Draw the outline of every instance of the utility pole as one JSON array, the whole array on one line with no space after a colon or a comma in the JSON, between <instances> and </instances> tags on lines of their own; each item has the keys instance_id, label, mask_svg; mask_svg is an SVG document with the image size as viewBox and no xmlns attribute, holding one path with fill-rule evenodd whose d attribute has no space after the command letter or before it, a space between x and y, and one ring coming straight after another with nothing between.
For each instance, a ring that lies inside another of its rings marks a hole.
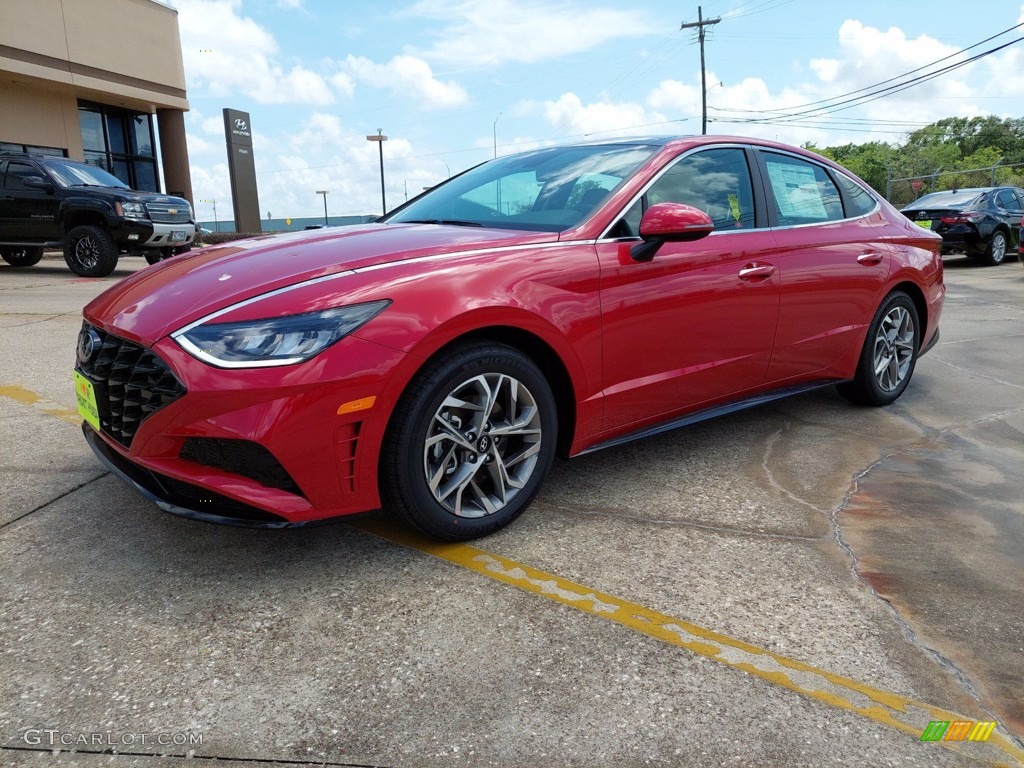
<instances>
[{"instance_id":1,"label":"utility pole","mask_svg":"<svg viewBox=\"0 0 1024 768\"><path fill-rule=\"evenodd\" d=\"M707 94L705 60L704 46L705 36L705 27L720 23L721 18L717 17L713 19L704 19L702 16L702 7L698 5L698 22L682 23L680 29L697 28L700 51L701 72L702 86L702 135L706 135L707 131Z\"/></svg>"}]
</instances>

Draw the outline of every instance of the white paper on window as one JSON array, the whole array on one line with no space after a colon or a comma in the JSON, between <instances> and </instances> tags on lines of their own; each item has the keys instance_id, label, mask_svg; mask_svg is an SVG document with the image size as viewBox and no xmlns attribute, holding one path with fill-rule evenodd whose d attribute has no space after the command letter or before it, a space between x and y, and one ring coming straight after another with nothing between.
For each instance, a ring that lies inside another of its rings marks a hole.
<instances>
[{"instance_id":1,"label":"white paper on window","mask_svg":"<svg viewBox=\"0 0 1024 768\"><path fill-rule=\"evenodd\" d=\"M774 163L768 161L767 167L770 180L782 216L815 219L827 219L828 215L825 208L813 168L809 167Z\"/></svg>"}]
</instances>

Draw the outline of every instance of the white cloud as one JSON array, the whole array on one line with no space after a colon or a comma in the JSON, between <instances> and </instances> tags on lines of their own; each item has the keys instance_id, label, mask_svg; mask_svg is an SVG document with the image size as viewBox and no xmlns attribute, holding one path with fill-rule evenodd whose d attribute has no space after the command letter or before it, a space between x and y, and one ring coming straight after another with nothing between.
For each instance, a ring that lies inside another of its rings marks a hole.
<instances>
[{"instance_id":1,"label":"white cloud","mask_svg":"<svg viewBox=\"0 0 1024 768\"><path fill-rule=\"evenodd\" d=\"M505 62L527 63L565 56L598 47L617 38L650 34L659 30L642 10L600 7L584 2L556 2L537 0L493 0L483 3L472 0L420 0L407 11L408 15L446 23L436 34L438 41L430 50L420 51L424 58L466 66L490 66Z\"/></svg>"},{"instance_id":2,"label":"white cloud","mask_svg":"<svg viewBox=\"0 0 1024 768\"><path fill-rule=\"evenodd\" d=\"M349 55L345 63L352 75L359 80L377 88L388 88L397 95L417 101L423 107L429 109L451 107L468 102L468 93L455 81L443 82L435 78L428 63L422 59L409 55L397 55L385 64L378 64L366 58Z\"/></svg>"},{"instance_id":3,"label":"white cloud","mask_svg":"<svg viewBox=\"0 0 1024 768\"><path fill-rule=\"evenodd\" d=\"M250 18L240 16L241 0L170 0L178 10L179 26L183 43L183 55L189 90L206 90L209 95L220 96L243 94L261 104L297 103L326 104L334 101L334 93L321 75L298 64L289 65L280 61L279 47L272 33Z\"/></svg>"},{"instance_id":4,"label":"white cloud","mask_svg":"<svg viewBox=\"0 0 1024 768\"><path fill-rule=\"evenodd\" d=\"M625 102L598 101L584 105L577 95L570 92L561 95L558 100L544 102L544 116L550 124L566 135L597 134L602 137L638 135L644 133L651 133L652 124L665 122L667 118L659 111L650 111L640 104Z\"/></svg>"}]
</instances>

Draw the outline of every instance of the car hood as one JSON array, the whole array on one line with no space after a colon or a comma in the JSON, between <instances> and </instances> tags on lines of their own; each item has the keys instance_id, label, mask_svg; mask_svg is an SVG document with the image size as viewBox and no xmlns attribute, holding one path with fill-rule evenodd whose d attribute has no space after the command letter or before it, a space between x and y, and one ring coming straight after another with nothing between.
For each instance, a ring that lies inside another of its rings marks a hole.
<instances>
[{"instance_id":1,"label":"car hood","mask_svg":"<svg viewBox=\"0 0 1024 768\"><path fill-rule=\"evenodd\" d=\"M86 306L83 314L90 323L142 344L151 345L168 334L208 314L253 297L297 283L350 270L412 258L480 249L555 241L558 234L422 224L371 224L252 238L190 252L142 270L111 287Z\"/></svg>"}]
</instances>

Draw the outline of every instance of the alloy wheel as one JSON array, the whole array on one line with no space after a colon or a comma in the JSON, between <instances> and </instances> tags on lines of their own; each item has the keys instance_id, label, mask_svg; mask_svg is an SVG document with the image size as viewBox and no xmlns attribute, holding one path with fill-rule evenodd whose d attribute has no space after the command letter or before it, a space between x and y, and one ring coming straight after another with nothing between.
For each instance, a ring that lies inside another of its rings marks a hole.
<instances>
[{"instance_id":1,"label":"alloy wheel","mask_svg":"<svg viewBox=\"0 0 1024 768\"><path fill-rule=\"evenodd\" d=\"M445 398L431 420L424 443L423 466L427 485L435 500L450 513L460 517L478 518L494 514L510 503L527 484L536 469L542 438L540 410L533 395L521 381L503 373L486 373L471 378L456 386Z\"/></svg>"},{"instance_id":2,"label":"alloy wheel","mask_svg":"<svg viewBox=\"0 0 1024 768\"><path fill-rule=\"evenodd\" d=\"M77 240L74 246L75 259L83 269L92 269L99 263L100 257L100 247L98 242L94 238L87 236L83 236Z\"/></svg>"},{"instance_id":3,"label":"alloy wheel","mask_svg":"<svg viewBox=\"0 0 1024 768\"><path fill-rule=\"evenodd\" d=\"M879 326L874 345L874 373L879 387L886 392L891 392L897 389L906 377L913 361L915 334L914 322L909 312L903 306L895 306L885 316Z\"/></svg>"},{"instance_id":4,"label":"alloy wheel","mask_svg":"<svg viewBox=\"0 0 1024 768\"><path fill-rule=\"evenodd\" d=\"M990 248L990 255L992 263L999 264L1005 259L1007 243L1005 237L1000 231L993 235Z\"/></svg>"}]
</instances>

